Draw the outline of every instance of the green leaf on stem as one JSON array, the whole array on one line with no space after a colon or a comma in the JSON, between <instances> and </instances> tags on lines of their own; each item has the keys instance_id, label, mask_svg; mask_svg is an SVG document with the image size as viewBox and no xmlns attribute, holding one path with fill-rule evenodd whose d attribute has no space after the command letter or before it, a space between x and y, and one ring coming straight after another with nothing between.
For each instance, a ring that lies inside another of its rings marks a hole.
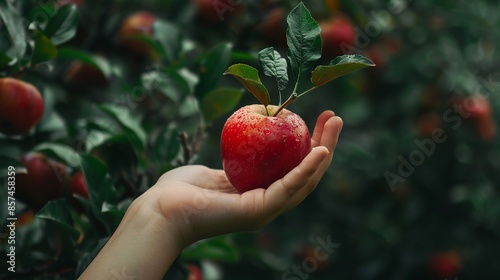
<instances>
[{"instance_id":1,"label":"green leaf on stem","mask_svg":"<svg viewBox=\"0 0 500 280\"><path fill-rule=\"evenodd\" d=\"M317 87L327 83L337 78L355 71L358 70L375 65L372 61L365 57L360 55L345 55L334 58L329 65L318 66L313 70L311 78L311 82Z\"/></svg>"},{"instance_id":2,"label":"green leaf on stem","mask_svg":"<svg viewBox=\"0 0 500 280\"><path fill-rule=\"evenodd\" d=\"M234 88L218 88L211 91L202 99L201 108L204 116L207 121L210 122L219 117L231 111L238 103L243 95L242 90Z\"/></svg>"},{"instance_id":3,"label":"green leaf on stem","mask_svg":"<svg viewBox=\"0 0 500 280\"><path fill-rule=\"evenodd\" d=\"M58 45L68 41L76 34L78 25L79 18L78 13L78 8L74 5L64 5L58 9L57 13L50 19L45 28L42 32L54 43L52 44Z\"/></svg>"},{"instance_id":4,"label":"green leaf on stem","mask_svg":"<svg viewBox=\"0 0 500 280\"><path fill-rule=\"evenodd\" d=\"M38 33L35 38L34 47L33 53L31 59L31 64L34 65L49 61L57 57L58 51L56 47L48 37L41 33Z\"/></svg>"},{"instance_id":5,"label":"green leaf on stem","mask_svg":"<svg viewBox=\"0 0 500 280\"><path fill-rule=\"evenodd\" d=\"M248 65L244 64L234 64L227 69L224 75L228 74L233 76L245 86L249 92L253 94L263 105L268 106L270 102L270 98L269 93L266 87L262 83L258 74L258 70Z\"/></svg>"},{"instance_id":6,"label":"green leaf on stem","mask_svg":"<svg viewBox=\"0 0 500 280\"><path fill-rule=\"evenodd\" d=\"M260 51L258 55L259 61L264 70L264 74L267 76L276 78L277 83L279 91L285 90L288 82L287 63L286 59L281 56L273 47L269 47Z\"/></svg>"},{"instance_id":7,"label":"green leaf on stem","mask_svg":"<svg viewBox=\"0 0 500 280\"><path fill-rule=\"evenodd\" d=\"M25 54L27 43L23 19L17 12L9 3L9 1L5 0L0 0L0 18L4 23L6 29L12 42L13 50L17 58L21 58Z\"/></svg>"},{"instance_id":8,"label":"green leaf on stem","mask_svg":"<svg viewBox=\"0 0 500 280\"><path fill-rule=\"evenodd\" d=\"M290 60L292 71L298 85L302 80L309 79L311 72L315 66L317 61L321 56L322 44L320 33L320 28L317 23L312 17L309 11L301 1L292 11L291 11L287 18L288 27L286 32L288 48L288 56Z\"/></svg>"}]
</instances>

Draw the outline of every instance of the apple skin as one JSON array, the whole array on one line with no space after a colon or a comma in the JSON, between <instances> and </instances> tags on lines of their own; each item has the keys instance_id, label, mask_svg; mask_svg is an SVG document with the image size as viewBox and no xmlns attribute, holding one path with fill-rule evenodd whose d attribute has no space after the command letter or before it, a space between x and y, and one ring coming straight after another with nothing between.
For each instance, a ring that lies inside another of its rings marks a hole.
<instances>
[{"instance_id":1,"label":"apple skin","mask_svg":"<svg viewBox=\"0 0 500 280\"><path fill-rule=\"evenodd\" d=\"M197 14L198 19L204 23L212 25L217 25L234 19L243 16L244 8L243 1L231 0L195 0L194 2Z\"/></svg>"},{"instance_id":2,"label":"apple skin","mask_svg":"<svg viewBox=\"0 0 500 280\"><path fill-rule=\"evenodd\" d=\"M258 188L266 188L276 181L280 179L299 164L311 150L310 134L304 121L297 115L286 109L282 110L276 117L267 116L264 105L249 105L239 109L229 117L223 128L221 136L221 153L223 168L231 184L241 193ZM277 111L278 107L270 104L268 108L270 116Z\"/></svg>"},{"instance_id":3,"label":"apple skin","mask_svg":"<svg viewBox=\"0 0 500 280\"><path fill-rule=\"evenodd\" d=\"M43 100L40 93L33 85L14 78L2 78L0 81L0 132L9 135L20 135L29 132L40 120L43 114L44 108Z\"/></svg>"},{"instance_id":4,"label":"apple skin","mask_svg":"<svg viewBox=\"0 0 500 280\"><path fill-rule=\"evenodd\" d=\"M341 45L353 46L356 34L352 22L345 16L340 14L320 23L321 33L320 33L323 44L322 57L328 60L330 60L340 55L344 54L342 50Z\"/></svg>"},{"instance_id":5,"label":"apple skin","mask_svg":"<svg viewBox=\"0 0 500 280\"><path fill-rule=\"evenodd\" d=\"M72 194L76 194L81 196L89 200L89 195L87 185L84 178L82 171L79 171L73 175L71 179L70 188Z\"/></svg>"},{"instance_id":6,"label":"apple skin","mask_svg":"<svg viewBox=\"0 0 500 280\"><path fill-rule=\"evenodd\" d=\"M262 22L257 26L257 29L268 42L280 48L287 48L286 33L286 22L284 12L282 7L275 7L263 16Z\"/></svg>"},{"instance_id":7,"label":"apple skin","mask_svg":"<svg viewBox=\"0 0 500 280\"><path fill-rule=\"evenodd\" d=\"M491 105L486 98L476 97L468 97L463 102L469 106L465 106L470 114L470 120L474 123L480 137L480 138L486 142L491 142L495 138L496 132L496 128L492 110Z\"/></svg>"},{"instance_id":8,"label":"apple skin","mask_svg":"<svg viewBox=\"0 0 500 280\"><path fill-rule=\"evenodd\" d=\"M188 266L187 264L187 270L188 268L189 272L188 280L203 280L203 276L202 272L199 267L193 264L189 264Z\"/></svg>"},{"instance_id":9,"label":"apple skin","mask_svg":"<svg viewBox=\"0 0 500 280\"><path fill-rule=\"evenodd\" d=\"M451 279L456 276L459 271L461 270L462 266L462 257L458 252L454 251L444 251L442 252L438 252L434 254L431 258L429 263L429 267L432 273L433 274L441 279Z\"/></svg>"},{"instance_id":10,"label":"apple skin","mask_svg":"<svg viewBox=\"0 0 500 280\"><path fill-rule=\"evenodd\" d=\"M70 66L65 75L64 79L66 83L72 86L79 87L102 87L106 86L108 81L104 75L100 70L89 64L84 63L79 61L74 61Z\"/></svg>"},{"instance_id":11,"label":"apple skin","mask_svg":"<svg viewBox=\"0 0 500 280\"><path fill-rule=\"evenodd\" d=\"M137 54L147 54L152 51L150 46L136 38L133 37L137 36L141 36L151 37L153 34L153 25L156 19L155 15L149 12L145 11L139 11L127 17L122 23L118 33L118 36L121 43L124 46L130 51Z\"/></svg>"},{"instance_id":12,"label":"apple skin","mask_svg":"<svg viewBox=\"0 0 500 280\"><path fill-rule=\"evenodd\" d=\"M25 202L30 206L37 210L49 201L59 198L63 193L67 175L66 168L63 164L49 160L44 155L37 153L30 153L21 157L21 161L29 173L18 173L16 176L16 196L21 200Z\"/></svg>"}]
</instances>

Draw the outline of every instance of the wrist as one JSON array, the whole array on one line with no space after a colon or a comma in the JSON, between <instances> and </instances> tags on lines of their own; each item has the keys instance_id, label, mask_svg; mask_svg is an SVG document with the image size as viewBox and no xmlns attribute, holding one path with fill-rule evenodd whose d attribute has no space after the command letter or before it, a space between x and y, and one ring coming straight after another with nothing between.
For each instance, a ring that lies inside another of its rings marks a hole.
<instances>
[{"instance_id":1,"label":"wrist","mask_svg":"<svg viewBox=\"0 0 500 280\"><path fill-rule=\"evenodd\" d=\"M140 279L162 279L165 273L181 252L184 247L177 230L155 208L154 203L142 195L134 201L130 206L118 227L107 243L81 277L81 279L114 279L117 275L130 276Z\"/></svg>"}]
</instances>

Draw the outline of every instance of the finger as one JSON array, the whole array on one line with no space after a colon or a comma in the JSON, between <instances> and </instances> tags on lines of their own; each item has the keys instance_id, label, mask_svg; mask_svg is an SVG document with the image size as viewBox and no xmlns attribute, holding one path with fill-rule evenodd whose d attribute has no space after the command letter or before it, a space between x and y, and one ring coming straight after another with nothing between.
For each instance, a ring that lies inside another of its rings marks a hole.
<instances>
[{"instance_id":1,"label":"finger","mask_svg":"<svg viewBox=\"0 0 500 280\"><path fill-rule=\"evenodd\" d=\"M281 193L278 197L285 198L279 202L273 202L275 206L281 205L281 208L272 209L276 212L276 216L277 216L295 207L301 202L313 191L328 168L332 160L334 151L336 147L341 129L342 129L342 121L339 117L335 117L332 116L327 120L322 129L323 131L320 141L321 146L314 148L313 151L319 148L326 149L328 150L328 154L318 163L312 163L305 160L295 169L288 174L281 180L276 183L281 182L285 193Z\"/></svg>"},{"instance_id":2,"label":"finger","mask_svg":"<svg viewBox=\"0 0 500 280\"><path fill-rule=\"evenodd\" d=\"M295 205L299 203L314 189L316 182L310 179L316 172L317 167L322 163L324 159L328 157L328 150L324 147L315 147L312 150L300 164L281 179L272 184L266 191L264 195L265 202L263 211L266 216L270 216L273 218L283 212L279 210L284 208L289 209L288 205ZM300 195L296 195L300 192Z\"/></svg>"},{"instance_id":3,"label":"finger","mask_svg":"<svg viewBox=\"0 0 500 280\"><path fill-rule=\"evenodd\" d=\"M332 111L325 111L319 115L317 119L311 140L311 143L313 147L315 147L319 145L324 128L325 123L332 117L335 116L334 112Z\"/></svg>"},{"instance_id":4,"label":"finger","mask_svg":"<svg viewBox=\"0 0 500 280\"><path fill-rule=\"evenodd\" d=\"M162 175L158 181L161 184L168 181L175 181L182 182L208 189L220 189L224 191L234 191L234 187L230 184L223 170L218 170L210 169L207 167L199 165L193 165L189 166L185 166L176 168Z\"/></svg>"},{"instance_id":5,"label":"finger","mask_svg":"<svg viewBox=\"0 0 500 280\"><path fill-rule=\"evenodd\" d=\"M325 147L329 150L329 154L319 165L315 173L312 177L313 180L319 181L329 167L333 158L334 152L336 148L343 123L339 117L335 116L335 117L330 118L327 122L324 127L324 132L320 141L321 146Z\"/></svg>"},{"instance_id":6,"label":"finger","mask_svg":"<svg viewBox=\"0 0 500 280\"><path fill-rule=\"evenodd\" d=\"M343 126L343 122L341 118L337 116L333 116L327 120L323 127L323 129L320 140L319 141L319 145L326 147L329 151L332 156L333 154L334 149L335 150L340 132Z\"/></svg>"}]
</instances>

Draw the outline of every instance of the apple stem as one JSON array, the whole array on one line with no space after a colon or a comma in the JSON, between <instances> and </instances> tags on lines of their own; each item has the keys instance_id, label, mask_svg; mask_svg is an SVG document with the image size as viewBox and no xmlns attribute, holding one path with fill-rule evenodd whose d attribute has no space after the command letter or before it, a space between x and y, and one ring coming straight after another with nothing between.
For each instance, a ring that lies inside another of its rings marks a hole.
<instances>
[{"instance_id":1,"label":"apple stem","mask_svg":"<svg viewBox=\"0 0 500 280\"><path fill-rule=\"evenodd\" d=\"M273 116L277 116L284 108L295 101L299 96L296 92L295 92L290 95L290 96L278 109L274 114Z\"/></svg>"},{"instance_id":2,"label":"apple stem","mask_svg":"<svg viewBox=\"0 0 500 280\"><path fill-rule=\"evenodd\" d=\"M314 86L303 92L299 94L298 94L295 92L293 92L290 96L278 109L274 114L273 116L277 116L285 107L292 103L297 99L302 96L318 88L320 86Z\"/></svg>"}]
</instances>

